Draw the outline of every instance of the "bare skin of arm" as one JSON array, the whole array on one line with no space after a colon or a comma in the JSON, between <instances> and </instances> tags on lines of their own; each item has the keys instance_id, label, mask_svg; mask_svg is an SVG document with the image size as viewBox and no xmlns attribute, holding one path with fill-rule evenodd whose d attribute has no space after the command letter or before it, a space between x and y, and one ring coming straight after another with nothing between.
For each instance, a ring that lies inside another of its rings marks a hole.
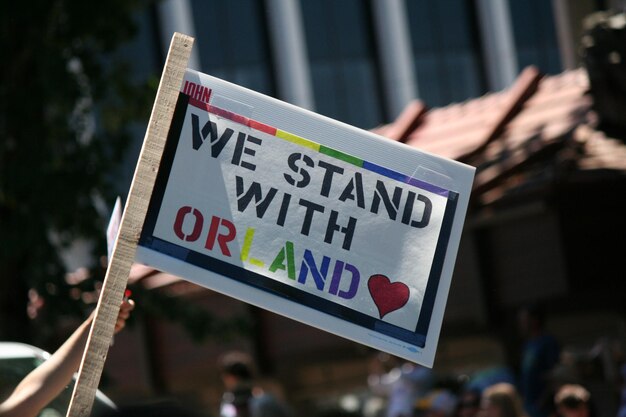
<instances>
[{"instance_id":1,"label":"bare skin of arm","mask_svg":"<svg viewBox=\"0 0 626 417\"><path fill-rule=\"evenodd\" d=\"M92 316L85 320L64 343L50 358L28 374L18 385L10 396L0 406L0 417L34 417L49 403L61 393L70 382L74 374L79 368L88 336L92 320ZM115 327L115 334L123 328L134 306L132 299L122 303Z\"/></svg>"}]
</instances>

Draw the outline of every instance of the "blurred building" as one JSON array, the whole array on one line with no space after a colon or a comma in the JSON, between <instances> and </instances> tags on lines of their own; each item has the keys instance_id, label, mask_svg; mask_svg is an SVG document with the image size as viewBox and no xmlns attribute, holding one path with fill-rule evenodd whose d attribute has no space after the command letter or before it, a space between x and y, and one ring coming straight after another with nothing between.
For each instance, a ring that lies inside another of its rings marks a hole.
<instances>
[{"instance_id":1,"label":"blurred building","mask_svg":"<svg viewBox=\"0 0 626 417\"><path fill-rule=\"evenodd\" d=\"M582 18L595 10L619 6L619 2L583 0L446 0L438 1L416 0L168 0L157 4L138 17L140 31L136 42L123 52L133 59L137 78L158 73L173 30L196 36L190 67L252 89L413 146L476 166L477 175L449 299L434 371L455 376L497 366L515 366L520 341L516 336L515 315L518 308L533 301L544 304L549 314L548 327L570 351L592 365L591 382L597 382L599 397L614 402L611 384L611 346L624 346L626 335L623 254L626 247L626 198L626 147L623 140L598 131L599 117L594 111L593 82L582 65ZM115 341L128 349L112 351L105 371L118 398L172 394L215 408L221 391L215 365L218 354L230 348L242 348L254 354L265 379L303 413L364 391L375 352L346 340L169 277L144 271L132 278L137 285L183 297L219 315L242 314L253 318L254 331L250 340L194 344L182 330L171 324L148 320ZM137 153L128 155L128 177L119 189L127 190Z\"/></svg>"},{"instance_id":2,"label":"blurred building","mask_svg":"<svg viewBox=\"0 0 626 417\"><path fill-rule=\"evenodd\" d=\"M165 0L138 16L140 33L135 44L127 49L128 56L134 58L137 77L158 72L174 30L197 37L190 67L365 129L393 120L410 100L418 98L430 106L440 106L474 97L509 86L525 66L536 65L543 73L552 74L577 66L577 42L580 32L580 18L591 11L609 6L606 1L570 1L566 0L517 2L512 0L447 0L435 2L423 0L347 0L339 2L330 0L311 1L299 0Z\"/></svg>"}]
</instances>

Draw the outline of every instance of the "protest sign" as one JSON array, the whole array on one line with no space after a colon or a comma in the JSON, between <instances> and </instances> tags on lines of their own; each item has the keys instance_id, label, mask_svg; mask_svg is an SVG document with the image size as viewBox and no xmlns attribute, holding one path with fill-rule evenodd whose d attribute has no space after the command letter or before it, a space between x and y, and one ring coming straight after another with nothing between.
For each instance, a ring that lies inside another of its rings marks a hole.
<instances>
[{"instance_id":1,"label":"protest sign","mask_svg":"<svg viewBox=\"0 0 626 417\"><path fill-rule=\"evenodd\" d=\"M210 76L188 69L185 75L137 251L137 261L286 316L422 364L432 365L474 172L474 168L414 149Z\"/></svg>"},{"instance_id":2,"label":"protest sign","mask_svg":"<svg viewBox=\"0 0 626 417\"><path fill-rule=\"evenodd\" d=\"M132 262L137 261L264 308L426 366L432 366L474 173L472 167L431 155L204 74L185 69L194 39L175 33L171 45L96 311L67 415L71 417L88 416L103 367Z\"/></svg>"}]
</instances>

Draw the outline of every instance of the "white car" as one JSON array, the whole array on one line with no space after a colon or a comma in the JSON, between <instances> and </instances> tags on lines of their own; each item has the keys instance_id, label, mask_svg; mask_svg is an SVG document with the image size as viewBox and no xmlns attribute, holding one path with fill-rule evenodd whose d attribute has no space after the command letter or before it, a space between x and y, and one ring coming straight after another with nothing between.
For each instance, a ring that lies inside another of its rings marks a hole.
<instances>
[{"instance_id":1,"label":"white car","mask_svg":"<svg viewBox=\"0 0 626 417\"><path fill-rule=\"evenodd\" d=\"M0 401L6 399L21 380L29 373L39 365L50 357L49 353L38 348L27 344L11 342L0 342ZM49 404L40 412L39 417L65 417L73 391L74 381L54 400ZM93 406L93 415L116 408L115 404L101 392L97 391L95 400Z\"/></svg>"}]
</instances>

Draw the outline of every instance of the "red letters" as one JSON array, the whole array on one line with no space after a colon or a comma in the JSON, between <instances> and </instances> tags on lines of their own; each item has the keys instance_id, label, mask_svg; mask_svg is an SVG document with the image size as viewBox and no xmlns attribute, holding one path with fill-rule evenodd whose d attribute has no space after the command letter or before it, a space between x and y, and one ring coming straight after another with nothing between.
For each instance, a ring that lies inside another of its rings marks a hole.
<instances>
[{"instance_id":1,"label":"red letters","mask_svg":"<svg viewBox=\"0 0 626 417\"><path fill-rule=\"evenodd\" d=\"M236 230L234 224L226 219L222 219L216 216L213 216L211 222L207 239L205 246L208 250L213 250L216 238L217 239L221 252L225 255L230 257L231 255L230 251L227 245L227 243L233 240L236 236ZM226 227L226 234L217 233L220 225Z\"/></svg>"},{"instance_id":2,"label":"red letters","mask_svg":"<svg viewBox=\"0 0 626 417\"><path fill-rule=\"evenodd\" d=\"M197 209L193 209L189 206L184 206L179 209L173 227L176 236L182 240L190 241L191 242L195 241L199 238L202 231L203 225L203 216ZM193 214L195 223L191 234L186 235L183 230L183 224L186 216L191 213Z\"/></svg>"},{"instance_id":3,"label":"red letters","mask_svg":"<svg viewBox=\"0 0 626 417\"><path fill-rule=\"evenodd\" d=\"M194 242L199 239L204 227L204 217L199 210L188 206L183 206L178 210L173 227L174 232L179 239L190 242ZM220 250L225 256L231 257L231 252L228 247L228 243L234 240L236 236L236 229L234 224L230 221L216 216L212 216L209 228L207 239L205 243L205 248L209 250L213 250L216 239ZM193 228L190 234L186 234L183 229L183 225L188 214L193 214Z\"/></svg>"}]
</instances>

